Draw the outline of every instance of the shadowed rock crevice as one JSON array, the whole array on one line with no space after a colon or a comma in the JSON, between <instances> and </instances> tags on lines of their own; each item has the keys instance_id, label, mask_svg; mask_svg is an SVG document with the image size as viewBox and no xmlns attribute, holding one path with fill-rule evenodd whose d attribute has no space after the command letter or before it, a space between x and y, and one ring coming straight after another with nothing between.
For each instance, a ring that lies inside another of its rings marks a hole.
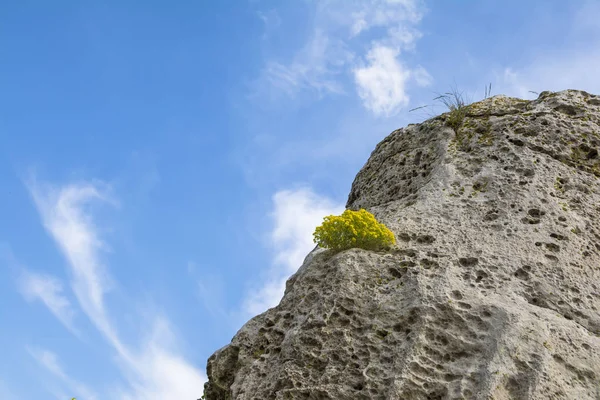
<instances>
[{"instance_id":1,"label":"shadowed rock crevice","mask_svg":"<svg viewBox=\"0 0 600 400\"><path fill-rule=\"evenodd\" d=\"M352 209L367 208L396 235L397 246L388 251L349 250L338 252L315 248L288 282L281 304L250 320L227 345L208 359L206 400L360 399L477 400L600 399L600 141L600 97L581 91L570 90L556 93L544 92L533 102L498 95L469 106L461 124L448 127L446 114L393 132L378 145L354 180L346 207Z\"/></svg>"}]
</instances>

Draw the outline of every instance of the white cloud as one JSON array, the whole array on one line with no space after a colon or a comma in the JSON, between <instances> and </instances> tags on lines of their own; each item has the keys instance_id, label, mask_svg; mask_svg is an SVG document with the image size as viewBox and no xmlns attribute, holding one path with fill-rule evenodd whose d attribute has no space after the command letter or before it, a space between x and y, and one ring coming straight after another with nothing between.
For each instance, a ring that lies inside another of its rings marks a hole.
<instances>
[{"instance_id":1,"label":"white cloud","mask_svg":"<svg viewBox=\"0 0 600 400\"><path fill-rule=\"evenodd\" d=\"M50 351L39 349L29 348L27 349L31 356L35 358L38 363L50 372L62 382L66 386L68 393L70 393L72 397L77 397L88 400L94 400L98 398L96 394L86 385L70 377L64 370L60 364L56 355Z\"/></svg>"},{"instance_id":2,"label":"white cloud","mask_svg":"<svg viewBox=\"0 0 600 400\"><path fill-rule=\"evenodd\" d=\"M100 201L116 203L107 195L108 187L102 192L100 184L93 185L88 183L59 187L43 186L33 182L29 187L45 227L66 257L73 276L72 287L80 306L118 355L117 359L130 387L117 390L121 399L135 399L144 398L149 400L171 398L175 393L177 398L196 398L206 379L204 375L181 357L172 347L173 337L168 322L159 315L153 315L154 326L151 336L143 340L135 339L135 343L142 343L139 350L132 349L124 344L110 318L104 303L104 295L109 292L111 280L106 267L101 262L101 251L107 249L107 245L100 240L92 209L96 202ZM50 356L45 356L46 366L57 371Z\"/></svg>"},{"instance_id":3,"label":"white cloud","mask_svg":"<svg viewBox=\"0 0 600 400\"><path fill-rule=\"evenodd\" d=\"M318 195L308 188L303 188L294 190L283 190L276 193L273 197L273 203L274 209L270 215L274 222L274 227L270 237L274 252L274 261L265 282L261 288L250 293L243 304L246 312L252 315L256 315L278 304L284 293L286 280L300 267L305 257L315 246L313 239L313 233L316 227L322 223L325 216L341 214L345 208L343 204L338 204L327 198Z\"/></svg>"},{"instance_id":4,"label":"white cloud","mask_svg":"<svg viewBox=\"0 0 600 400\"><path fill-rule=\"evenodd\" d=\"M410 76L410 71L401 65L397 59L398 51L387 47L375 47L368 53L367 58L369 65L364 67L355 69L354 74L359 93L364 105L376 115L384 115L388 116L394 114L399 108L408 104L409 98L405 90L406 82Z\"/></svg>"},{"instance_id":5,"label":"white cloud","mask_svg":"<svg viewBox=\"0 0 600 400\"><path fill-rule=\"evenodd\" d=\"M70 302L64 294L62 282L58 279L49 275L36 273L24 270L19 283L21 292L25 298L29 301L39 300L46 305L59 321L73 333L79 336L78 331L74 328L73 321L75 312Z\"/></svg>"},{"instance_id":6,"label":"white cloud","mask_svg":"<svg viewBox=\"0 0 600 400\"><path fill-rule=\"evenodd\" d=\"M310 23L312 30L305 45L298 51L290 62L267 61L258 85L263 91L266 87L280 93L284 93L292 97L302 90L311 88L321 96L325 94L347 94L344 78L354 70L355 82L367 108L379 114L383 113L387 114L408 102L408 96L405 92L405 81L411 77L410 70L402 66L397 59L400 50L407 51L414 50L415 42L423 35L413 26L419 23L425 11L423 3L418 0L323 0L308 3L314 5L313 19ZM422 85L431 80L426 71L420 66L415 75L418 84ZM376 31L376 38L372 38L369 46L365 46L363 36ZM382 80L392 78L393 88L391 92L385 90ZM371 66L364 68L356 65L365 57L371 62ZM361 71L358 78L355 71ZM363 54L367 47L367 54Z\"/></svg>"},{"instance_id":7,"label":"white cloud","mask_svg":"<svg viewBox=\"0 0 600 400\"><path fill-rule=\"evenodd\" d=\"M400 26L388 29L388 36L379 42L383 45L396 46L400 47L404 51L413 51L416 45L416 41L422 37L422 34L416 29L404 26Z\"/></svg>"},{"instance_id":8,"label":"white cloud","mask_svg":"<svg viewBox=\"0 0 600 400\"><path fill-rule=\"evenodd\" d=\"M110 279L104 267L100 261L99 251L107 247L97 236L95 224L90 214L86 213L86 206L90 206L93 200L109 201L109 197L92 184L70 185L60 188L47 187L43 188L34 183L29 188L40 215L45 228L53 238L67 260L73 274L72 288L82 308L100 331L110 339L112 343L118 343L117 339L104 308L103 295L109 290Z\"/></svg>"}]
</instances>

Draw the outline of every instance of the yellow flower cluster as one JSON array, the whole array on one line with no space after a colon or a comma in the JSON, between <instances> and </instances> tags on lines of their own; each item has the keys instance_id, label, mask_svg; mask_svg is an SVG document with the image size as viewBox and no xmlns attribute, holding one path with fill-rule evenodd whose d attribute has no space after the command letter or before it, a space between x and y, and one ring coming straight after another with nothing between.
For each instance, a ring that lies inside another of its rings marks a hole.
<instances>
[{"instance_id":1,"label":"yellow flower cluster","mask_svg":"<svg viewBox=\"0 0 600 400\"><path fill-rule=\"evenodd\" d=\"M313 235L315 241L320 247L341 250L358 247L368 250L378 250L383 248L387 248L395 243L395 238L393 233L385 225L380 223L375 219L374 215L363 209L357 211L347 210L340 216L335 216L331 215L324 218L324 222L321 226L317 227Z\"/></svg>"}]
</instances>

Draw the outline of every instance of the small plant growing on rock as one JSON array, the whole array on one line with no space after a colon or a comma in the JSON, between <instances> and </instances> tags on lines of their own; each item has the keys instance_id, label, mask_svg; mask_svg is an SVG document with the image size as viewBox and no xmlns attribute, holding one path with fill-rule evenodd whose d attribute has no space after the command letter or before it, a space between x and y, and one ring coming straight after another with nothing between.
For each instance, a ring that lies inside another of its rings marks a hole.
<instances>
[{"instance_id":1,"label":"small plant growing on rock","mask_svg":"<svg viewBox=\"0 0 600 400\"><path fill-rule=\"evenodd\" d=\"M336 250L343 250L356 247L368 250L377 250L390 248L395 242L395 235L384 224L377 222L373 214L363 209L357 211L347 210L340 216L335 216L331 215L324 218L323 224L315 229L314 235L314 241L321 247Z\"/></svg>"},{"instance_id":2,"label":"small plant growing on rock","mask_svg":"<svg viewBox=\"0 0 600 400\"><path fill-rule=\"evenodd\" d=\"M450 91L440 95L432 100L438 100L449 110L445 120L446 124L456 132L460 129L469 109L470 102L463 97L463 93L458 91L455 85ZM484 100L491 96L491 83L485 87L485 91ZM413 111L427 107L429 106L421 106L408 111Z\"/></svg>"},{"instance_id":3,"label":"small plant growing on rock","mask_svg":"<svg viewBox=\"0 0 600 400\"><path fill-rule=\"evenodd\" d=\"M446 119L446 123L456 132L460 128L467 113L468 108L467 101L465 101L462 94L455 89L437 97L433 100L439 100L449 109L449 113Z\"/></svg>"}]
</instances>

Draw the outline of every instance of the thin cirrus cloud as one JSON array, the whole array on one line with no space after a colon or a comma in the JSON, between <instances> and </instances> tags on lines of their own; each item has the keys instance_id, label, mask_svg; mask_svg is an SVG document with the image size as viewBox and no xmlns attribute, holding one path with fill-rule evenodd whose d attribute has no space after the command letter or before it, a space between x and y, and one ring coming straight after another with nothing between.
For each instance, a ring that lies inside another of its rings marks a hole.
<instances>
[{"instance_id":1,"label":"thin cirrus cloud","mask_svg":"<svg viewBox=\"0 0 600 400\"><path fill-rule=\"evenodd\" d=\"M352 82L364 107L377 116L389 116L395 114L408 104L407 83L413 80L421 87L431 84L431 77L422 66L409 67L400 59L401 51L414 51L416 41L422 36L416 27L426 11L422 2L417 0L379 0L361 1L330 0L309 3L313 8L312 30L307 40L289 62L268 60L256 85L263 90L268 87L270 97L283 93L292 98L304 90L311 90L321 96L328 94L346 95L353 92L347 88ZM372 39L374 31L380 32ZM353 80L347 81L347 76L352 76ZM366 44L366 36L372 37Z\"/></svg>"},{"instance_id":2,"label":"thin cirrus cloud","mask_svg":"<svg viewBox=\"0 0 600 400\"><path fill-rule=\"evenodd\" d=\"M60 381L61 385L65 387L62 391L66 391L69 393L74 393L82 398L92 400L98 399L98 395L86 385L70 377L61 365L56 354L48 350L32 348L27 348L29 354L42 366L54 375Z\"/></svg>"},{"instance_id":3,"label":"thin cirrus cloud","mask_svg":"<svg viewBox=\"0 0 600 400\"><path fill-rule=\"evenodd\" d=\"M106 336L111 338L111 342L116 342L116 336L106 314L103 299L111 284L107 271L100 261L99 253L106 245L97 237L95 225L90 215L84 212L84 208L95 200L110 202L110 198L95 186L90 184L69 185L57 188L49 185L45 185L32 182L29 186L30 191L45 228L53 239L67 260L73 276L72 287L76 297L81 307L100 331Z\"/></svg>"},{"instance_id":4,"label":"thin cirrus cloud","mask_svg":"<svg viewBox=\"0 0 600 400\"><path fill-rule=\"evenodd\" d=\"M325 216L340 214L345 209L344 205L335 202L328 198L319 195L309 188L303 188L279 191L273 195L273 210L270 214L275 226L268 236L274 252L273 263L267 273L263 285L249 293L244 302L244 310L250 315L256 315L278 304L284 294L286 281L301 265L305 257L315 246L313 239L313 233L316 227L321 224Z\"/></svg>"},{"instance_id":5,"label":"thin cirrus cloud","mask_svg":"<svg viewBox=\"0 0 600 400\"><path fill-rule=\"evenodd\" d=\"M67 260L73 279L70 285L81 308L115 351L117 363L127 384L125 388L117 387L113 389L113 398L124 400L144 398L150 400L157 400L167 398L194 398L206 379L204 375L179 355L174 345L176 341L167 320L159 315L155 315L147 337L134 341L143 345L138 349L132 349L125 345L110 317L103 298L110 290L112 281L107 268L101 261L101 253L108 246L100 239L92 208L99 202L116 204L107 187L100 184L84 183L56 187L32 182L28 186L44 226ZM66 376L60 368L53 353L36 353L43 366L57 376ZM50 292L57 293L57 287L50 285ZM65 305L58 297L59 310ZM51 310L51 305L46 303Z\"/></svg>"},{"instance_id":6,"label":"thin cirrus cloud","mask_svg":"<svg viewBox=\"0 0 600 400\"><path fill-rule=\"evenodd\" d=\"M266 81L270 87L291 97L295 96L301 90L311 89L321 96L328 93L344 94L345 90L342 84L338 81L337 77L343 70L344 65L351 61L354 57L344 42L334 37L329 36L324 30L315 29L310 38L304 46L295 56L292 62L286 64L276 61L269 61L263 71L261 81Z\"/></svg>"},{"instance_id":7,"label":"thin cirrus cloud","mask_svg":"<svg viewBox=\"0 0 600 400\"><path fill-rule=\"evenodd\" d=\"M55 317L76 336L81 336L74 326L75 309L65 294L63 284L58 278L45 274L23 270L19 281L20 291L27 301L34 301L38 300L45 304Z\"/></svg>"}]
</instances>

